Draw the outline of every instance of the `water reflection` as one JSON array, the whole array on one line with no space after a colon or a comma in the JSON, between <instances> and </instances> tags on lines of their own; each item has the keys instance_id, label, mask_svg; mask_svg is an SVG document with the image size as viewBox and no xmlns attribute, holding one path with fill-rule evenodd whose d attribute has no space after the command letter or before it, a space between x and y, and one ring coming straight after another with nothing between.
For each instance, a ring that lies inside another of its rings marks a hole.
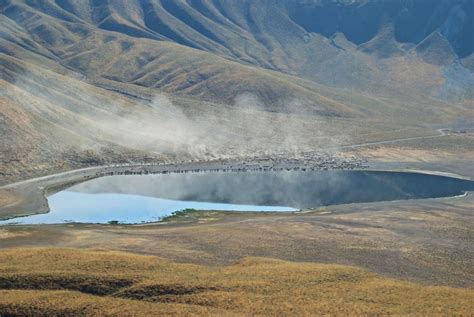
<instances>
[{"instance_id":1,"label":"water reflection","mask_svg":"<svg viewBox=\"0 0 474 317\"><path fill-rule=\"evenodd\" d=\"M347 171L329 171L309 172L287 171L285 172L209 173L195 173L183 174L114 176L99 178L79 184L49 197L50 213L5 221L0 224L16 222L33 224L44 223L59 223L68 221L94 223L106 223L110 221L117 221L125 223L135 223L155 221L176 211L188 208L207 210L270 211L288 211L336 204L455 196L474 189L474 182L447 177L414 173Z\"/></svg>"}]
</instances>

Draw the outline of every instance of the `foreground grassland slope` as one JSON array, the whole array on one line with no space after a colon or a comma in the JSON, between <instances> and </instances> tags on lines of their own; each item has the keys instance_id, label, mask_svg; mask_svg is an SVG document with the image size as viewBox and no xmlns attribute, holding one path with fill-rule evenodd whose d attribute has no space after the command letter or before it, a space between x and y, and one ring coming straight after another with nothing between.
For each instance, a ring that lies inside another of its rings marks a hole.
<instances>
[{"instance_id":1,"label":"foreground grassland slope","mask_svg":"<svg viewBox=\"0 0 474 317\"><path fill-rule=\"evenodd\" d=\"M427 286L385 278L355 267L323 264L297 263L261 258L245 258L230 266L213 267L175 263L155 257L108 251L67 249L18 249L0 251L0 311L5 314L20 315L28 314L41 315L77 315L90 314L115 315L182 314L236 315L241 314L275 315L282 314L341 314L345 315L364 314L419 314L423 315L470 314L474 308L474 295L472 290L457 288Z\"/></svg>"}]
</instances>

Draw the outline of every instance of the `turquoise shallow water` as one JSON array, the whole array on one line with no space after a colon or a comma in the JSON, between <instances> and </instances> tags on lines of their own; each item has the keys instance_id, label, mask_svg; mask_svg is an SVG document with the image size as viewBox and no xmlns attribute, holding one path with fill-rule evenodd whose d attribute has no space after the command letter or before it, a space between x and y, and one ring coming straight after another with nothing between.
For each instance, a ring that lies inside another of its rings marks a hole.
<instances>
[{"instance_id":1,"label":"turquoise shallow water","mask_svg":"<svg viewBox=\"0 0 474 317\"><path fill-rule=\"evenodd\" d=\"M0 221L0 225L5 224L53 224L70 222L83 223L107 223L110 221L117 221L121 223L137 223L157 221L162 217L171 215L172 212L189 208L204 210L247 211L295 211L295 208L272 206L262 206L235 204L215 203L173 200L156 198L137 195L106 193L83 193L79 192L63 191L48 197L49 206L51 211L46 214L41 214L13 219L5 221Z\"/></svg>"}]
</instances>

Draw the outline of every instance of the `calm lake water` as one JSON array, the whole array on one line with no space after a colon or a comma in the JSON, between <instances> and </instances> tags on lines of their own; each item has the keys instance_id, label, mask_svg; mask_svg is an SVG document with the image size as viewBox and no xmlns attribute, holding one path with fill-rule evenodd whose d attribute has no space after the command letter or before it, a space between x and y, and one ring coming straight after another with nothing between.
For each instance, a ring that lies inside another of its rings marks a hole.
<instances>
[{"instance_id":1,"label":"calm lake water","mask_svg":"<svg viewBox=\"0 0 474 317\"><path fill-rule=\"evenodd\" d=\"M286 171L280 172L212 173L191 173L148 175L110 176L91 180L74 186L48 197L50 213L18 218L0 222L0 224L18 223L25 224L48 224L69 222L90 223L107 223L111 221L117 221L121 223L137 223L157 221L175 211L189 208L203 210L264 211L291 211L322 206L349 203L444 197L462 195L465 191L474 190L474 182L447 177L414 173L354 171L319 171L311 172Z\"/></svg>"}]
</instances>

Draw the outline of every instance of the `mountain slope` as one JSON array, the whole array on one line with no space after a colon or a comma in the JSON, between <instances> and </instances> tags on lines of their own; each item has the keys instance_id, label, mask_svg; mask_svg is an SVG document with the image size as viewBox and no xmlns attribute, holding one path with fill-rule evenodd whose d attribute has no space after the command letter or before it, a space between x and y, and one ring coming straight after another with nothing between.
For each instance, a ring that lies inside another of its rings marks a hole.
<instances>
[{"instance_id":1,"label":"mountain slope","mask_svg":"<svg viewBox=\"0 0 474 317\"><path fill-rule=\"evenodd\" d=\"M163 160L179 157L215 157L259 150L271 151L289 148L295 151L317 148L326 144L345 144L373 140L392 131L419 130L472 118L474 109L474 88L472 34L467 32L472 24L472 2L465 0L437 0L428 6L425 0L408 1L278 0L241 1L221 0L129 0L125 1L73 0L0 0L0 93L2 145L1 169L4 175L34 174L48 168L57 169L116 161Z\"/></svg>"},{"instance_id":2,"label":"mountain slope","mask_svg":"<svg viewBox=\"0 0 474 317\"><path fill-rule=\"evenodd\" d=\"M214 98L224 92L220 89L212 96L206 96L209 92L194 86L217 74L224 74L215 78L218 82L236 72L235 67L222 60L215 59L215 55L241 63L274 70L307 79L323 85L377 92L396 97L400 92L441 98L444 76L437 66L458 63L467 65L473 50L473 39L470 31L473 21L472 2L463 0L449 1L439 0L428 5L425 0L380 2L376 1L254 1L202 0L189 2L184 0L142 1L83 1L61 0L24 1L3 0L2 13L6 19L31 36L28 41L39 54L50 55L65 66L88 76L94 75L144 86L182 92L186 94ZM408 58L416 71L397 81L386 80L393 74L401 75L393 66L400 57ZM203 59L215 65L208 71L190 74L189 67L196 68L196 59ZM173 65L159 59L165 49L173 59ZM426 51L431 49L440 52L437 58L427 57ZM185 51L183 45L213 54L208 55L194 51ZM109 76L102 73L119 70L127 64L121 73ZM253 73L244 72L240 78L256 77ZM105 66L99 62L106 57L111 63ZM189 77L188 83L176 76ZM426 40L438 34L439 40ZM125 60L112 63L123 55ZM173 47L165 41L182 45ZM229 102L229 98L223 97L220 101ZM212 82L206 87L213 87L216 83ZM182 71L170 71L182 67ZM274 91L282 88L278 84Z\"/></svg>"},{"instance_id":3,"label":"mountain slope","mask_svg":"<svg viewBox=\"0 0 474 317\"><path fill-rule=\"evenodd\" d=\"M194 1L175 0L147 1L136 0L126 1L35 1L26 3L5 0L3 14L13 20L18 22L50 45L57 45L58 39L74 40L72 33L87 33L87 27L116 32L134 37L168 41L198 49L241 62L300 76L324 84L343 87L371 88L383 78L385 62L378 57L386 58L409 54L413 59L417 58L415 47L433 34L438 33L449 43L446 52L453 59L467 59L473 54L473 40L472 33L474 12L472 1L465 0L447 1L366 1L271 1L267 0L255 1L204 0ZM381 45L368 51L364 45L386 33L387 28L392 30L388 38L393 48L387 51L386 45ZM335 36L348 44L342 47L335 43ZM54 21L37 25L46 16ZM392 87L389 83L385 83L384 88ZM412 87L407 85L400 88Z\"/></svg>"}]
</instances>

